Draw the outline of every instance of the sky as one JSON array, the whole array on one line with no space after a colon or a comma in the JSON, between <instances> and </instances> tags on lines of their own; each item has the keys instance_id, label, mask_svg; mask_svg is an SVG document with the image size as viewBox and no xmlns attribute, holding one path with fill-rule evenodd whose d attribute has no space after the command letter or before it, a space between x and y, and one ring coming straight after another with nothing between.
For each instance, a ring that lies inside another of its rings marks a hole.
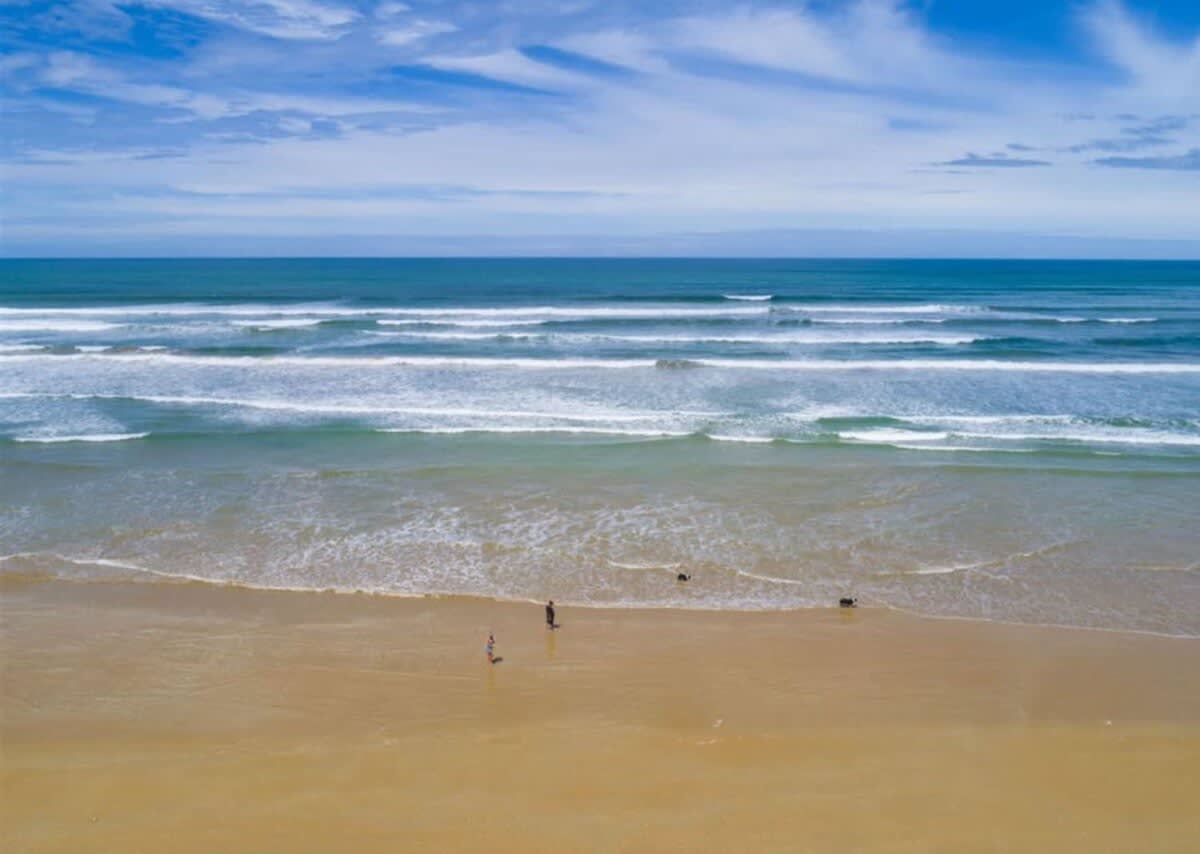
<instances>
[{"instance_id":1,"label":"sky","mask_svg":"<svg viewBox=\"0 0 1200 854\"><path fill-rule=\"evenodd\" d=\"M6 256L319 255L661 255L1095 257L1200 257L1200 3L1101 0L728 2L657 0L149 0L145 2L0 0L0 253Z\"/></svg>"}]
</instances>

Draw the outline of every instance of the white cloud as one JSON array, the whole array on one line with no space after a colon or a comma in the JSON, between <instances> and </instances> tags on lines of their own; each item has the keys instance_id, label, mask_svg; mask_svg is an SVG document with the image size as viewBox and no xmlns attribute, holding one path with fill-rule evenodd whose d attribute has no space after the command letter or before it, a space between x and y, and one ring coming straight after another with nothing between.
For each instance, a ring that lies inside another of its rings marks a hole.
<instances>
[{"instance_id":1,"label":"white cloud","mask_svg":"<svg viewBox=\"0 0 1200 854\"><path fill-rule=\"evenodd\" d=\"M382 44L395 47L407 47L430 37L457 31L457 27L448 21L432 19L413 14L410 6L401 2L385 2L374 8L374 18L382 24L376 32L376 39Z\"/></svg>"},{"instance_id":2,"label":"white cloud","mask_svg":"<svg viewBox=\"0 0 1200 854\"><path fill-rule=\"evenodd\" d=\"M40 64L40 59L37 54L30 52L18 52L0 57L0 76L6 77L18 71L35 66Z\"/></svg>"},{"instance_id":3,"label":"white cloud","mask_svg":"<svg viewBox=\"0 0 1200 854\"><path fill-rule=\"evenodd\" d=\"M343 34L348 26L360 17L358 12L349 7L322 3L311 0L148 0L148 4L170 8L253 32L282 39L309 40L322 40L336 38Z\"/></svg>"},{"instance_id":4,"label":"white cloud","mask_svg":"<svg viewBox=\"0 0 1200 854\"><path fill-rule=\"evenodd\" d=\"M168 85L131 81L115 69L100 64L88 56L66 51L49 54L41 74L42 80L50 86L141 105L181 110L187 113L189 119L205 120L241 116L260 111L305 113L315 118L328 117L334 118L358 115L405 113L430 116L444 112L439 107L398 99L363 97L327 97L297 94L246 91L218 94L205 93ZM173 121L167 117L160 121Z\"/></svg>"},{"instance_id":5,"label":"white cloud","mask_svg":"<svg viewBox=\"0 0 1200 854\"><path fill-rule=\"evenodd\" d=\"M532 60L519 51L509 49L490 54L470 56L439 56L425 57L423 61L430 66L444 70L467 72L522 86L535 87L548 87L560 89L573 88L589 83L588 77Z\"/></svg>"},{"instance_id":6,"label":"white cloud","mask_svg":"<svg viewBox=\"0 0 1200 854\"><path fill-rule=\"evenodd\" d=\"M1200 105L1200 35L1188 41L1172 41L1157 34L1137 20L1120 4L1106 0L1088 10L1083 18L1103 55L1129 75L1139 96L1157 101L1168 100L1184 101L1193 106Z\"/></svg>"},{"instance_id":7,"label":"white cloud","mask_svg":"<svg viewBox=\"0 0 1200 854\"><path fill-rule=\"evenodd\" d=\"M102 66L87 56L65 51L50 53L42 74L43 80L49 85L130 103L184 110L200 118L211 119L227 115L231 111L228 102L221 98L166 85L138 83L127 80L115 70Z\"/></svg>"},{"instance_id":8,"label":"white cloud","mask_svg":"<svg viewBox=\"0 0 1200 854\"><path fill-rule=\"evenodd\" d=\"M815 21L803 12L784 10L751 11L743 9L715 18L688 18L673 25L672 46L676 48L706 49L732 60L750 62L845 80L853 80L859 76L859 71L845 54L844 48L828 27Z\"/></svg>"},{"instance_id":9,"label":"white cloud","mask_svg":"<svg viewBox=\"0 0 1200 854\"><path fill-rule=\"evenodd\" d=\"M400 26L392 26L379 32L378 38L381 43L392 46L406 46L432 36L456 31L456 26L447 22L422 19L414 19Z\"/></svg>"}]
</instances>

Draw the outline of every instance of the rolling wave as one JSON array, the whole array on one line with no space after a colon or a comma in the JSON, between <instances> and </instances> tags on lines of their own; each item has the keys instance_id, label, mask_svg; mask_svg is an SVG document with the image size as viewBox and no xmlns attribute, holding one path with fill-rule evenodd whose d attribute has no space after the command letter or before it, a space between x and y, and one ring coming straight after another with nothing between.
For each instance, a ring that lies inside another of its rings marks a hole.
<instances>
[{"instance_id":1,"label":"rolling wave","mask_svg":"<svg viewBox=\"0 0 1200 854\"><path fill-rule=\"evenodd\" d=\"M398 331L377 334L417 340L448 341L492 341L525 340L569 345L582 343L683 344L764 344L780 346L796 344L844 345L849 344L922 344L953 345L973 343L989 340L986 336L945 334L919 331L866 333L813 331L804 333L747 334L658 334L654 335L528 332L494 332L490 333Z\"/></svg>"},{"instance_id":2,"label":"rolling wave","mask_svg":"<svg viewBox=\"0 0 1200 854\"><path fill-rule=\"evenodd\" d=\"M26 363L37 360L127 362L152 365L241 366L304 368L308 367L383 368L410 367L482 369L511 368L538 370L591 369L626 369L681 366L749 370L773 370L821 372L846 371L1008 372L1086 374L1200 374L1200 362L1089 362L982 359L812 359L694 358L690 359L486 357L419 355L339 356L235 356L193 355L177 353L106 352L102 353L12 353L0 355L0 363Z\"/></svg>"},{"instance_id":3,"label":"rolling wave","mask_svg":"<svg viewBox=\"0 0 1200 854\"><path fill-rule=\"evenodd\" d=\"M133 440L145 438L150 435L147 431L139 433L97 434L62 435L28 435L12 437L12 441L20 443L45 443L52 444L74 442L112 442Z\"/></svg>"},{"instance_id":4,"label":"rolling wave","mask_svg":"<svg viewBox=\"0 0 1200 854\"><path fill-rule=\"evenodd\" d=\"M236 320L231 321L232 326L248 328L254 330L270 330L315 327L321 324L321 319L305 318L264 318L266 319Z\"/></svg>"},{"instance_id":5,"label":"rolling wave","mask_svg":"<svg viewBox=\"0 0 1200 854\"><path fill-rule=\"evenodd\" d=\"M117 324L107 322L90 320L61 320L26 318L11 320L0 320L0 332L89 332L104 331L118 328Z\"/></svg>"}]
</instances>

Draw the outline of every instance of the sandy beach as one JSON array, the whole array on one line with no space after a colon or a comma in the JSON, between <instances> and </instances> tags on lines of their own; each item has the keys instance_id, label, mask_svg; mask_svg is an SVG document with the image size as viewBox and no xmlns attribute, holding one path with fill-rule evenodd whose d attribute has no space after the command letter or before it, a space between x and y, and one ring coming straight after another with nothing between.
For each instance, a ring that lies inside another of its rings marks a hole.
<instances>
[{"instance_id":1,"label":"sandy beach","mask_svg":"<svg viewBox=\"0 0 1200 854\"><path fill-rule=\"evenodd\" d=\"M1193 639L920 618L871 608L748 613L559 608L560 631L546 631L538 604L263 591L195 584L87 584L10 579L3 588L3 846L6 851L421 850L1185 851L1200 837L1200 643ZM496 633L499 664L487 665L482 646L489 630Z\"/></svg>"}]
</instances>

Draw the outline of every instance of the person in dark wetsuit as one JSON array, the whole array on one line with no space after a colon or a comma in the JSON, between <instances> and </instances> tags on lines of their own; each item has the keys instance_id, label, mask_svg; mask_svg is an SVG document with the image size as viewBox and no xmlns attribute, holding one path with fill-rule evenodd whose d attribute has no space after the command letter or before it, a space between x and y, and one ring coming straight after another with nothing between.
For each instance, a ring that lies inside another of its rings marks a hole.
<instances>
[{"instance_id":1,"label":"person in dark wetsuit","mask_svg":"<svg viewBox=\"0 0 1200 854\"><path fill-rule=\"evenodd\" d=\"M551 599L546 606L545 609L546 624L549 629L554 629L558 627L555 621L555 614L554 603Z\"/></svg>"}]
</instances>

